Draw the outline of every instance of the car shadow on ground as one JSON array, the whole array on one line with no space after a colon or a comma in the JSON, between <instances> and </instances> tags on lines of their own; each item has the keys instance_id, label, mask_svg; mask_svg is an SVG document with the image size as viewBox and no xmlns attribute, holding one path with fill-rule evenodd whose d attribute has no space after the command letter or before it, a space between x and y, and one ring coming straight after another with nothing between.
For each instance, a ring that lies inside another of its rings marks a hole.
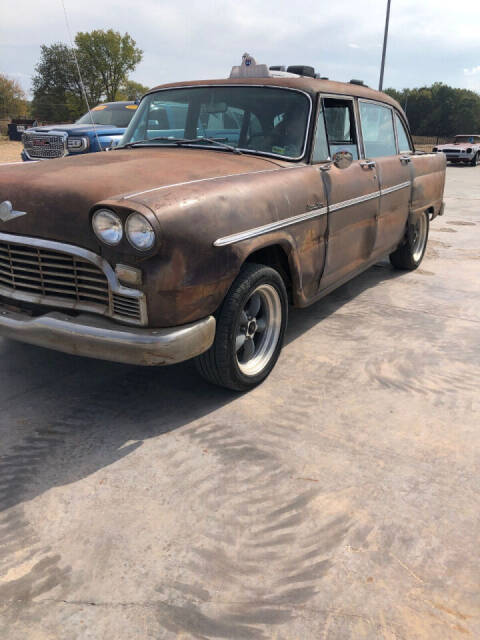
<instances>
[{"instance_id":1,"label":"car shadow on ground","mask_svg":"<svg viewBox=\"0 0 480 640\"><path fill-rule=\"evenodd\" d=\"M32 499L53 487L75 482L119 460L141 446L142 442L185 426L218 410L239 398L239 394L208 384L199 377L192 362L156 369L128 366L72 356L12 341L4 341L0 346L0 400L2 407L0 422L0 443L5 452L0 457L0 512ZM292 310L286 340L290 344L304 333L370 288L402 274L385 263L379 263L308 309Z\"/></svg>"}]
</instances>

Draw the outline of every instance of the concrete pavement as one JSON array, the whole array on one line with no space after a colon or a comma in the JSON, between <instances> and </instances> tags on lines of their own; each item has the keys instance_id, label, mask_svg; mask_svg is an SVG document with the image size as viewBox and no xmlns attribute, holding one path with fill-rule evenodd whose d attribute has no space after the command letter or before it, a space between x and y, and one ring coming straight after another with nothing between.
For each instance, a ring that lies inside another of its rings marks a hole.
<instances>
[{"instance_id":1,"label":"concrete pavement","mask_svg":"<svg viewBox=\"0 0 480 640\"><path fill-rule=\"evenodd\" d=\"M447 168L446 214L432 223L427 255L418 271L397 273L384 261L307 310L291 312L286 348L269 380L249 394L238 395L208 385L198 378L191 363L153 370L82 359L0 339L0 638L7 640L119 640L215 638L442 640L480 637L480 395L480 166Z\"/></svg>"}]
</instances>

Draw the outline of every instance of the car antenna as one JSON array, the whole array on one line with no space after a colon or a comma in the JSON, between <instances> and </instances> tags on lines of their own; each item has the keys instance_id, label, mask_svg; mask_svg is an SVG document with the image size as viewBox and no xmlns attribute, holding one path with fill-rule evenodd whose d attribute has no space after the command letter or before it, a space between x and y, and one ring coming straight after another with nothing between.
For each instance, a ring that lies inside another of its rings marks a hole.
<instances>
[{"instance_id":1,"label":"car antenna","mask_svg":"<svg viewBox=\"0 0 480 640\"><path fill-rule=\"evenodd\" d=\"M89 104L86 92L77 57L74 47L68 18L64 0L60 0L62 5L65 19L66 26L72 52L79 77L82 92L88 111L90 117L91 123L93 127L99 151L104 151L100 143L96 127Z\"/></svg>"}]
</instances>

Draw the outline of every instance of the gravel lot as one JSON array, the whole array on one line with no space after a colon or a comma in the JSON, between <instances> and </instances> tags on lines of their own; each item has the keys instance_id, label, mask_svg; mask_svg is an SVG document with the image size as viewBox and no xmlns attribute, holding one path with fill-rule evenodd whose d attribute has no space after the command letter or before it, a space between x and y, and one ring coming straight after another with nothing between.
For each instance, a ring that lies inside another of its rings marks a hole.
<instances>
[{"instance_id":1,"label":"gravel lot","mask_svg":"<svg viewBox=\"0 0 480 640\"><path fill-rule=\"evenodd\" d=\"M273 374L261 387L243 396L212 387L198 379L191 364L150 370L82 359L0 339L0 628L2 640L128 640L188 638L338 640L445 640L480 636L480 442L479 415L480 341L480 167L448 167L445 216L432 222L428 254L416 273L398 273L384 261L309 309L291 312L286 348Z\"/></svg>"},{"instance_id":2,"label":"gravel lot","mask_svg":"<svg viewBox=\"0 0 480 640\"><path fill-rule=\"evenodd\" d=\"M5 136L0 136L0 163L6 162L10 162L21 161L22 142L11 141Z\"/></svg>"}]
</instances>

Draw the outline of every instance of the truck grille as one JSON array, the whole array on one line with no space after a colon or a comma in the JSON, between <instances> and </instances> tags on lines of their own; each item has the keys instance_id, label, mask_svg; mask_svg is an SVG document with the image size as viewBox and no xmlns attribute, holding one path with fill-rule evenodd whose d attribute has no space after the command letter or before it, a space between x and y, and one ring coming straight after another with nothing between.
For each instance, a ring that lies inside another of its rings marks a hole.
<instances>
[{"instance_id":1,"label":"truck grille","mask_svg":"<svg viewBox=\"0 0 480 640\"><path fill-rule=\"evenodd\" d=\"M52 249L7 241L0 239L0 295L37 304L92 312L107 315L130 324L145 324L144 298L136 291L132 291L132 296L128 295L128 289L120 288L121 292L112 289L105 273L99 266L77 255Z\"/></svg>"},{"instance_id":2,"label":"truck grille","mask_svg":"<svg viewBox=\"0 0 480 640\"><path fill-rule=\"evenodd\" d=\"M27 154L32 158L44 158L49 159L63 157L66 153L66 137L62 135L34 133L24 133L23 138L24 148Z\"/></svg>"}]
</instances>

